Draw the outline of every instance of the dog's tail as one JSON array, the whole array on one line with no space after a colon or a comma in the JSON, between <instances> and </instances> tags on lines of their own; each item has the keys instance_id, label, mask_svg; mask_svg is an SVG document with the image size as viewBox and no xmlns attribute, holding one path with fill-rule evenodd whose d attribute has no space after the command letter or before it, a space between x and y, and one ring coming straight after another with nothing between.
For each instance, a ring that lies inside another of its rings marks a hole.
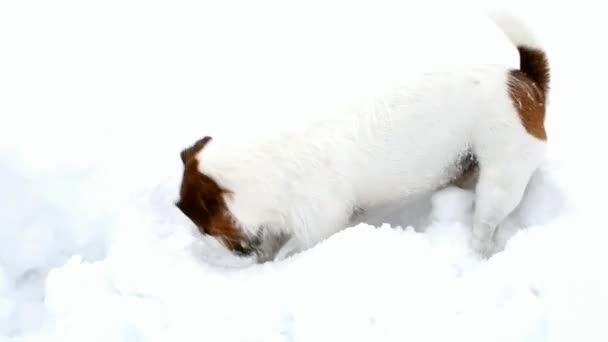
<instances>
[{"instance_id":1,"label":"dog's tail","mask_svg":"<svg viewBox=\"0 0 608 342\"><path fill-rule=\"evenodd\" d=\"M494 22L505 34L517 48L520 56L520 70L536 84L540 88L545 98L549 90L550 76L550 69L548 59L546 54L540 43L535 36L521 20L512 15L504 13L492 13L490 16Z\"/></svg>"}]
</instances>

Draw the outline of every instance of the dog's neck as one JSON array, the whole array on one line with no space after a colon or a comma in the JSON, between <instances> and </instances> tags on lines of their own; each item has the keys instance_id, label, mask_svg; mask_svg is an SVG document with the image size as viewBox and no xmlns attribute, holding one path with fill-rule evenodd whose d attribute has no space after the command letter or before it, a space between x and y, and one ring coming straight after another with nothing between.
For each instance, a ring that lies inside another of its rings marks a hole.
<instances>
[{"instance_id":1,"label":"dog's neck","mask_svg":"<svg viewBox=\"0 0 608 342\"><path fill-rule=\"evenodd\" d=\"M326 237L335 232L336 227L346 225L355 205L353 195L352 180L343 178L350 173L340 171L350 167L348 159L329 158L340 154L332 153L333 144L342 143L340 148L345 149L344 142L297 139L293 138L279 144L261 143L247 147L235 148L235 146L225 147L219 144L210 144L199 156L200 171L211 177L229 192L226 196L226 202L230 211L246 233L253 235L258 234L261 226L277 234L295 235L300 240L313 242Z\"/></svg>"}]
</instances>

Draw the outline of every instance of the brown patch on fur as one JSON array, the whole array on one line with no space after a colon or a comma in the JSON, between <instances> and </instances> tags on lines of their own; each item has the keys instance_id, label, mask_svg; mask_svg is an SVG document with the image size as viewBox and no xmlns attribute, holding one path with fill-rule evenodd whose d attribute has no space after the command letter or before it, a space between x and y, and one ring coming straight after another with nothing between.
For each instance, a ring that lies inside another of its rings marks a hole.
<instances>
[{"instance_id":1,"label":"brown patch on fur","mask_svg":"<svg viewBox=\"0 0 608 342\"><path fill-rule=\"evenodd\" d=\"M180 154L181 159L184 165L191 159L197 155L206 145L211 139L211 137L206 136L206 137L199 139L195 144L190 147L183 150Z\"/></svg>"},{"instance_id":2,"label":"brown patch on fur","mask_svg":"<svg viewBox=\"0 0 608 342\"><path fill-rule=\"evenodd\" d=\"M547 137L544 125L545 113L545 99L537 85L519 70L510 71L509 80L509 93L512 99L513 104L519 115L523 126L530 135L545 141Z\"/></svg>"},{"instance_id":3,"label":"brown patch on fur","mask_svg":"<svg viewBox=\"0 0 608 342\"><path fill-rule=\"evenodd\" d=\"M545 117L546 98L549 86L550 76L549 65L545 53L541 50L524 47L518 47L520 58L520 70L512 70L509 75L508 86L510 96L517 111L524 127L529 134L541 140L546 140L547 137L544 125Z\"/></svg>"},{"instance_id":4,"label":"brown patch on fur","mask_svg":"<svg viewBox=\"0 0 608 342\"><path fill-rule=\"evenodd\" d=\"M544 51L537 49L520 46L518 49L520 57L520 70L536 83L543 95L545 96L549 90L550 74L549 62Z\"/></svg>"},{"instance_id":5,"label":"brown patch on fur","mask_svg":"<svg viewBox=\"0 0 608 342\"><path fill-rule=\"evenodd\" d=\"M212 138L206 137L199 140L192 146L182 151L180 155L184 165L184 169L180 193L180 198L176 205L198 228L202 234L214 236L219 239L231 250L244 254L252 252L242 244L247 241L230 216L224 197L229 191L220 187L213 179L200 172L198 168L198 161L195 157Z\"/></svg>"}]
</instances>

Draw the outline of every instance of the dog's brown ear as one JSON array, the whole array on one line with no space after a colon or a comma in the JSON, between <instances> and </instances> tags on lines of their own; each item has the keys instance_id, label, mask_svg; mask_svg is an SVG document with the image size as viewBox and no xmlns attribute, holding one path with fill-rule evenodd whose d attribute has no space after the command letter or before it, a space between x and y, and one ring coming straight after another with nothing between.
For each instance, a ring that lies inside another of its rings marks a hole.
<instances>
[{"instance_id":1,"label":"dog's brown ear","mask_svg":"<svg viewBox=\"0 0 608 342\"><path fill-rule=\"evenodd\" d=\"M211 137L207 136L205 136L197 141L197 142L190 147L183 150L180 154L181 159L184 165L200 151L211 139Z\"/></svg>"}]
</instances>

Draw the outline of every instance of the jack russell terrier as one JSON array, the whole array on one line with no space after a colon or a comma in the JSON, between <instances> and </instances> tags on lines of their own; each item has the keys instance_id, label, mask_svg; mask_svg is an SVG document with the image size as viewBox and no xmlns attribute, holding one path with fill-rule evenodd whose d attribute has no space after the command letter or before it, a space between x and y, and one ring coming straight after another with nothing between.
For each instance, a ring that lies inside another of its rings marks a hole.
<instances>
[{"instance_id":1,"label":"jack russell terrier","mask_svg":"<svg viewBox=\"0 0 608 342\"><path fill-rule=\"evenodd\" d=\"M196 225L201 233L215 237L236 254L256 256L258 262L281 258L310 247L347 227L352 216L361 210L431 192L462 179L463 174L478 168L476 185L471 247L482 256L489 256L493 251L495 230L519 204L532 175L542 162L547 137L544 122L550 77L548 60L542 47L522 22L511 16L503 15L493 20L519 51L520 68L515 70L501 65L484 65L425 73L377 97L365 109L323 121L294 134L272 137L267 141L242 147L205 137L181 152L184 169L177 207Z\"/></svg>"}]
</instances>

